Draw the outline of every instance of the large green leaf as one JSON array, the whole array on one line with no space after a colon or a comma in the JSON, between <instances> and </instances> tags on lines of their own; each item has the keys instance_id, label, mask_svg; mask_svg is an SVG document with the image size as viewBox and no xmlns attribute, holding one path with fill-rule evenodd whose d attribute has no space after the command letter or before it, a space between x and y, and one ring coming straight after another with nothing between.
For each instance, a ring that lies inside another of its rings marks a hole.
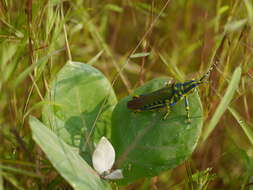
<instances>
[{"instance_id":1,"label":"large green leaf","mask_svg":"<svg viewBox=\"0 0 253 190\"><path fill-rule=\"evenodd\" d=\"M191 124L186 122L186 113L184 104L184 100L178 103L173 107L169 117L165 120L161 120L165 112L143 112L135 113L127 108L127 102L131 99L131 95L121 100L117 105L114 110L112 118L112 140L117 156L117 168L123 168L124 178L122 183L129 183L139 178L153 176L157 175L161 172L175 167L181 163L189 157L193 151L197 143L201 130L203 121L202 104L196 90L193 94L189 95ZM150 81L135 91L134 94L139 94L148 93L163 87L166 80L161 78Z\"/></svg>"},{"instance_id":2,"label":"large green leaf","mask_svg":"<svg viewBox=\"0 0 253 190\"><path fill-rule=\"evenodd\" d=\"M86 160L90 162L91 153L94 149L93 142L97 142L102 136L110 137L111 117L112 111L117 102L116 97L109 82L100 71L89 65L76 62L68 62L59 72L50 86L50 90L46 98L49 102L43 109L43 119L45 123L49 127L68 144L75 147L79 147Z\"/></svg>"},{"instance_id":3,"label":"large green leaf","mask_svg":"<svg viewBox=\"0 0 253 190\"><path fill-rule=\"evenodd\" d=\"M45 126L38 120L34 117L30 117L29 121L32 132L33 138L36 142L42 149L45 153L53 165L58 171L69 183L75 190L107 190L111 189L109 184L102 180L100 178L92 168L79 156L78 151L75 151L72 147L68 145Z\"/></svg>"}]
</instances>

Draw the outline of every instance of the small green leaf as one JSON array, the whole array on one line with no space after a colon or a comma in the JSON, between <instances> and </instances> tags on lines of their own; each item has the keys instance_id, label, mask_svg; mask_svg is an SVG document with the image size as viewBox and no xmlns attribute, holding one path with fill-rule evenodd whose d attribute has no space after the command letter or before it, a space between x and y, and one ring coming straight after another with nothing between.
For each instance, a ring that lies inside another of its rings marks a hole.
<instances>
[{"instance_id":1,"label":"small green leaf","mask_svg":"<svg viewBox=\"0 0 253 190\"><path fill-rule=\"evenodd\" d=\"M218 15L221 15L230 9L231 8L227 5L223 5L225 6L220 7L218 11Z\"/></svg>"},{"instance_id":2,"label":"small green leaf","mask_svg":"<svg viewBox=\"0 0 253 190\"><path fill-rule=\"evenodd\" d=\"M133 54L129 57L132 58L136 58L149 56L151 54L148 52L144 53L139 53Z\"/></svg>"},{"instance_id":3,"label":"small green leaf","mask_svg":"<svg viewBox=\"0 0 253 190\"><path fill-rule=\"evenodd\" d=\"M226 24L224 28L225 32L233 32L238 30L245 26L246 22L247 24L248 19L240 19L242 20L233 21L227 24Z\"/></svg>"},{"instance_id":4,"label":"small green leaf","mask_svg":"<svg viewBox=\"0 0 253 190\"><path fill-rule=\"evenodd\" d=\"M94 149L93 145L103 136L110 137L111 117L112 111L117 102L116 97L109 82L100 71L89 65L76 62L68 62L60 71L52 83L50 90L47 95L46 101L52 102L44 106L43 113L43 119L47 126L48 126L68 144L74 147L79 147L86 160L90 163L91 159L91 153Z\"/></svg>"},{"instance_id":5,"label":"small green leaf","mask_svg":"<svg viewBox=\"0 0 253 190\"><path fill-rule=\"evenodd\" d=\"M162 120L164 113L159 111L151 112L148 111L144 112L135 113L127 108L127 103L133 96L129 96L123 99L119 102L114 110L112 120L112 142L116 152L117 162L117 168L122 168L124 177L121 183L129 183L139 178L145 177L149 177L157 175L161 172L176 167L190 156L196 146L201 130L203 119L202 106L197 92L193 92L189 97L191 123L186 123L186 113L184 101L182 101L173 106L170 114L166 120ZM164 83L169 79L158 79L152 80L143 85L133 93L138 95L151 92L160 88L164 87Z\"/></svg>"},{"instance_id":6,"label":"small green leaf","mask_svg":"<svg viewBox=\"0 0 253 190\"><path fill-rule=\"evenodd\" d=\"M38 120L34 117L30 116L29 122L32 132L33 138L36 142L42 149L45 153L53 165L57 170L69 183L75 190L107 190L111 189L108 183L104 182L88 164L79 156L78 152L68 145L51 131Z\"/></svg>"},{"instance_id":7,"label":"small green leaf","mask_svg":"<svg viewBox=\"0 0 253 190\"><path fill-rule=\"evenodd\" d=\"M215 112L212 118L206 128L205 132L203 136L202 142L204 142L210 134L212 132L219 121L221 117L228 107L232 99L234 94L238 87L240 81L241 75L241 68L239 67L237 67L233 74L231 81L227 89L225 94Z\"/></svg>"},{"instance_id":8,"label":"small green leaf","mask_svg":"<svg viewBox=\"0 0 253 190\"><path fill-rule=\"evenodd\" d=\"M107 4L104 8L109 10L121 13L123 10L124 9L119 6L115 4Z\"/></svg>"}]
</instances>

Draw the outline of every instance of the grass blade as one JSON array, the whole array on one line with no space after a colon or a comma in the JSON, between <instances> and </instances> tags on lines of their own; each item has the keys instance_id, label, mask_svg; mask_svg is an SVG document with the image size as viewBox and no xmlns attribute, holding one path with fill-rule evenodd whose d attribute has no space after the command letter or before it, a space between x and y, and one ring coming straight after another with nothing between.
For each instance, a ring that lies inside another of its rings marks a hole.
<instances>
[{"instance_id":1,"label":"grass blade","mask_svg":"<svg viewBox=\"0 0 253 190\"><path fill-rule=\"evenodd\" d=\"M2 172L2 175L5 180L6 181L12 185L14 187L16 188L14 189L21 190L25 190L25 189L21 184L20 180L19 180L14 177L15 176L11 174L6 172ZM2 187L3 189L0 188L0 190L3 190L4 188L4 186Z\"/></svg>"},{"instance_id":2,"label":"grass blade","mask_svg":"<svg viewBox=\"0 0 253 190\"><path fill-rule=\"evenodd\" d=\"M237 111L230 107L228 107L228 108L230 112L237 121L243 130L245 134L248 138L252 145L253 145L253 132L249 124L246 123L241 117Z\"/></svg>"},{"instance_id":3,"label":"grass blade","mask_svg":"<svg viewBox=\"0 0 253 190\"><path fill-rule=\"evenodd\" d=\"M244 0L244 3L247 10L248 16L250 23L252 23L253 21L253 7L249 0Z\"/></svg>"},{"instance_id":4,"label":"grass blade","mask_svg":"<svg viewBox=\"0 0 253 190\"><path fill-rule=\"evenodd\" d=\"M204 134L203 135L202 143L203 142L204 142L214 129L221 117L228 107L239 84L241 76L241 68L239 67L237 67L233 74L231 81L227 89L225 94L220 103L213 116L211 120L207 126Z\"/></svg>"},{"instance_id":5,"label":"grass blade","mask_svg":"<svg viewBox=\"0 0 253 190\"><path fill-rule=\"evenodd\" d=\"M27 171L23 169L20 169L16 167L12 167L0 164L0 169L2 170L11 172L24 175L37 178L41 178L42 177L37 174L33 172Z\"/></svg>"},{"instance_id":6,"label":"grass blade","mask_svg":"<svg viewBox=\"0 0 253 190\"><path fill-rule=\"evenodd\" d=\"M3 175L1 167L0 169L0 190L4 190L3 181Z\"/></svg>"},{"instance_id":7,"label":"grass blade","mask_svg":"<svg viewBox=\"0 0 253 190\"><path fill-rule=\"evenodd\" d=\"M91 59L90 58L89 62L86 64L91 65L95 64L102 54L103 54L104 50L101 50L100 52Z\"/></svg>"}]
</instances>

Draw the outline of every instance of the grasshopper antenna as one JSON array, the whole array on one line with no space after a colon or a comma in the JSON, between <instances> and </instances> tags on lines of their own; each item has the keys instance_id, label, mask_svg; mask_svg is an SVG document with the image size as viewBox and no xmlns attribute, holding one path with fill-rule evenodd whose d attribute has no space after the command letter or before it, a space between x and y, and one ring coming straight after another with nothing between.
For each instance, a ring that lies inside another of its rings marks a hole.
<instances>
[{"instance_id":1,"label":"grasshopper antenna","mask_svg":"<svg viewBox=\"0 0 253 190\"><path fill-rule=\"evenodd\" d=\"M202 84L204 80L208 78L211 72L214 68L215 67L217 67L216 61L209 69L199 80Z\"/></svg>"},{"instance_id":2,"label":"grasshopper antenna","mask_svg":"<svg viewBox=\"0 0 253 190\"><path fill-rule=\"evenodd\" d=\"M220 61L220 59L219 59L221 55L221 51L222 52L227 36L226 37L226 33L223 37L221 42L214 56L214 58L213 63L209 69L199 80L200 83L203 83L204 80L208 78L212 70L216 67L217 67L217 66Z\"/></svg>"}]
</instances>

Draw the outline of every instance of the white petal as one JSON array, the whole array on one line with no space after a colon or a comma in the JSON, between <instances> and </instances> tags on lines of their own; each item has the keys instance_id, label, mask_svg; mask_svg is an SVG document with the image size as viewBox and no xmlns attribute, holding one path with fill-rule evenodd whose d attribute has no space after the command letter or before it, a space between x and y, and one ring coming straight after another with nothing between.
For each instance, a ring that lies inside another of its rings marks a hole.
<instances>
[{"instance_id":1,"label":"white petal","mask_svg":"<svg viewBox=\"0 0 253 190\"><path fill-rule=\"evenodd\" d=\"M120 169L116 169L118 170L115 170L109 174L105 176L104 175L104 179L108 179L112 180L121 179L123 178L122 170Z\"/></svg>"},{"instance_id":2,"label":"white petal","mask_svg":"<svg viewBox=\"0 0 253 190\"><path fill-rule=\"evenodd\" d=\"M92 160L93 166L95 169L100 175L104 173L105 172L109 171L112 167L114 163L115 159L115 152L113 147L109 141L104 137L102 137L97 145L95 150L92 156Z\"/></svg>"}]
</instances>

